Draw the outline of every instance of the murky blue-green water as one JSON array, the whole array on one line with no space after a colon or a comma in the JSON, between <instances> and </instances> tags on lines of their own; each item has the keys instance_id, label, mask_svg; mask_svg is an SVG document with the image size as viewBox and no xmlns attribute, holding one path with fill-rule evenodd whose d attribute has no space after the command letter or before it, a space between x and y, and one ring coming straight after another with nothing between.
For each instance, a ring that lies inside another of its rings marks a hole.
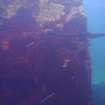
<instances>
[{"instance_id":1,"label":"murky blue-green water","mask_svg":"<svg viewBox=\"0 0 105 105\"><path fill-rule=\"evenodd\" d=\"M105 37L100 37L102 38L98 38L91 40L90 45L91 58L92 66L92 84L93 92L92 90L93 94L93 105L105 105ZM104 13L105 9L105 0L84 0L84 5L88 21L88 29L90 32L101 33L105 33L105 11Z\"/></svg>"}]
</instances>

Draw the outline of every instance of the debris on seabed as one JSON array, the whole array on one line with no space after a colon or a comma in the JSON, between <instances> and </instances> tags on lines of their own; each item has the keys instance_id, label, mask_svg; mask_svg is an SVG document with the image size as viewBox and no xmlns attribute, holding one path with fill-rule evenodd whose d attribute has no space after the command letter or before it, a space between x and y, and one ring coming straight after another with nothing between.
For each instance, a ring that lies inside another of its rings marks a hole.
<instances>
[{"instance_id":1,"label":"debris on seabed","mask_svg":"<svg viewBox=\"0 0 105 105\"><path fill-rule=\"evenodd\" d=\"M52 93L45 97L40 101L40 104L42 104L54 96L55 94L53 91Z\"/></svg>"},{"instance_id":2,"label":"debris on seabed","mask_svg":"<svg viewBox=\"0 0 105 105\"><path fill-rule=\"evenodd\" d=\"M65 59L64 64L62 66L63 68L67 68L70 62L71 62L70 59Z\"/></svg>"},{"instance_id":3,"label":"debris on seabed","mask_svg":"<svg viewBox=\"0 0 105 105\"><path fill-rule=\"evenodd\" d=\"M32 41L32 42L26 45L26 47L30 47L34 45L34 41Z\"/></svg>"}]
</instances>

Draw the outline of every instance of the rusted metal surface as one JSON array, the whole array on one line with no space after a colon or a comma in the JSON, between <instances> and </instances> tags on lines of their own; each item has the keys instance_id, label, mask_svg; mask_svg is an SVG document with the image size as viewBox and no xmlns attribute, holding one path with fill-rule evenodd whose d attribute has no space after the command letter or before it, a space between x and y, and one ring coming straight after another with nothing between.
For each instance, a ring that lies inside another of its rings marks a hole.
<instances>
[{"instance_id":1,"label":"rusted metal surface","mask_svg":"<svg viewBox=\"0 0 105 105\"><path fill-rule=\"evenodd\" d=\"M7 19L10 15L6 15L6 22L1 29L0 34L0 104L3 105L90 105L90 99L91 69L91 65L89 53L89 34L87 30L86 18L81 13L76 11L76 15L71 18L70 17L73 12L69 12L67 16L63 16L59 21L57 20L54 24L50 23L46 23L38 25L38 22L43 22L39 19L36 23L34 20L25 10L20 10L20 14L10 17L12 18ZM78 10L75 6L76 0L72 1L73 10ZM77 0L78 1L82 2L81 0ZM21 6L24 7L25 4ZM76 4L77 8L79 6ZM58 4L55 6L59 6ZM60 29L58 28L60 25ZM42 21L46 22L45 20ZM81 5L81 3L78 4Z\"/></svg>"}]
</instances>

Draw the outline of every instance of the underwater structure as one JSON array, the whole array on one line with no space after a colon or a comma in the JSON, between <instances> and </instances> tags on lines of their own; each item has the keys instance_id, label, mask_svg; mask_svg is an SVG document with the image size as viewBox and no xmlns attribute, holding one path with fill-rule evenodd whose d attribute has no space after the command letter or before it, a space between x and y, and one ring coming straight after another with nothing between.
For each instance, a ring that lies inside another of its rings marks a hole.
<instances>
[{"instance_id":1,"label":"underwater structure","mask_svg":"<svg viewBox=\"0 0 105 105\"><path fill-rule=\"evenodd\" d=\"M91 97L91 65L89 53L89 39L97 37L99 35L94 35L88 32L87 31L87 24L86 19L83 8L83 0L0 0L0 104L3 105L90 105Z\"/></svg>"}]
</instances>

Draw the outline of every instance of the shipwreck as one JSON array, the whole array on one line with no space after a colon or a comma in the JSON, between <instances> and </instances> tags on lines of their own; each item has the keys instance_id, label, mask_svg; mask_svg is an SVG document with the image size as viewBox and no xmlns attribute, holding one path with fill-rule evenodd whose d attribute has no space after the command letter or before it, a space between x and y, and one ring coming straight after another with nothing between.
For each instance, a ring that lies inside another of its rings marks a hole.
<instances>
[{"instance_id":1,"label":"shipwreck","mask_svg":"<svg viewBox=\"0 0 105 105\"><path fill-rule=\"evenodd\" d=\"M89 40L102 36L105 36L104 34L94 34L87 31L87 22L85 14L83 7L83 0L0 0L0 104L3 105L91 105L91 61L89 51Z\"/></svg>"}]
</instances>

